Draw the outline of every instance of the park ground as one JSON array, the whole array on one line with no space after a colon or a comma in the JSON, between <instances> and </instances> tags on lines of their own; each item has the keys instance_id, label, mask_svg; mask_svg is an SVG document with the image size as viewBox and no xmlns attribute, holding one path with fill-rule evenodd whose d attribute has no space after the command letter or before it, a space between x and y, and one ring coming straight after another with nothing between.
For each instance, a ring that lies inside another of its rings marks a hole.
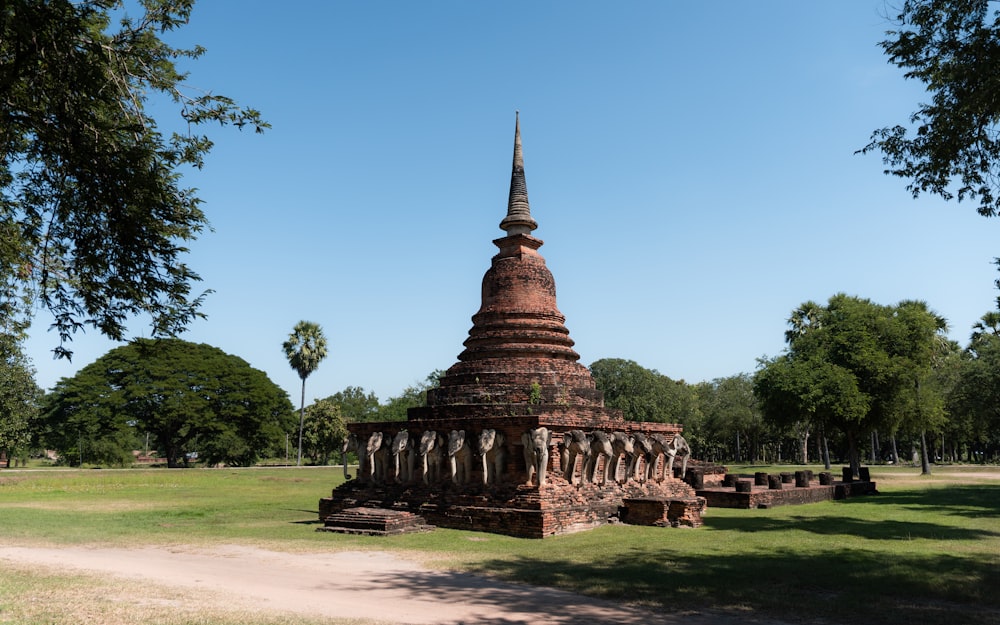
<instances>
[{"instance_id":1,"label":"park ground","mask_svg":"<svg viewBox=\"0 0 1000 625\"><path fill-rule=\"evenodd\" d=\"M280 492L309 493L313 483L334 474L331 470L269 470L261 473L216 471L74 472L58 476L48 472L0 471L0 505L12 526L0 527L0 559L6 574L0 579L0 623L31 625L66 622L123 625L154 623L172 625L292 623L298 625L421 623L511 625L517 623L710 624L824 622L815 612L749 600L697 601L676 590L676 606L638 590L607 591L617 579L599 559L583 560L566 550L602 548L613 557L609 568L625 570L645 562L650 577L669 578L671 572L703 567L722 584L775 583L766 571L741 572L729 578L724 569L738 567L743 548L748 568L770 561L787 570L781 577L794 577L798 558L762 559L759 551L801 550L809 557L817 534L821 543L842 543L855 565L868 556L917 563L941 554L942 541L954 541L950 560L968 555L987 561L954 582L950 572L941 569L938 583L977 584L996 582L1000 531L995 529L1000 505L987 509L966 494L920 516L907 516L919 502L911 493L953 487L984 488L992 498L1000 487L1000 469L940 470L927 477L912 469L896 469L886 477L887 492L898 494L886 518L872 518L872 528L860 524L872 511L856 505L819 504L781 511L708 512L706 528L696 530L611 527L579 536L534 541L442 529L423 538L384 539L317 534L307 509L292 510ZM874 605L875 619L902 612L911 623L990 623L1000 615L996 599L962 588L948 597L899 597L907 606ZM775 592L790 592L793 602L812 592L818 601L844 602L829 586L842 565L831 560L832 573L826 578L815 562L815 581L803 587L788 579ZM209 478L211 491L228 478L233 486L217 513L196 481ZM823 514L836 516L834 523L853 523L864 533L857 548L824 523ZM239 523L233 516L248 516L271 497L287 514ZM707 549L699 544L726 543L734 535L733 548L718 545L686 562L678 551ZM948 527L943 518L981 518L970 526ZM561 562L534 575L517 567L544 569L547 558ZM811 528L801 543L798 530L772 531L797 525ZM887 573L886 584L905 579L897 569ZM165 489L169 496L154 504L144 500ZM712 584L692 573L688 576L711 591ZM625 585L643 586L642 572L638 580L625 579ZM250 497L242 510L235 496ZM36 527L20 527L33 517Z\"/></svg>"}]
</instances>

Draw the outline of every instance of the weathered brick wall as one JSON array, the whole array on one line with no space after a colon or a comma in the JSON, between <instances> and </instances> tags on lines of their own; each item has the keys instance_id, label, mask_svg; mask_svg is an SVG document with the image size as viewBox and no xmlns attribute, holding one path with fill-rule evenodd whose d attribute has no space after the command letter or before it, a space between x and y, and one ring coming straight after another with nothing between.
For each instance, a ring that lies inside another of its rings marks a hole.
<instances>
[{"instance_id":1,"label":"weathered brick wall","mask_svg":"<svg viewBox=\"0 0 1000 625\"><path fill-rule=\"evenodd\" d=\"M624 499L661 499L668 507L670 501L689 501L688 507L675 508L673 514L678 525L700 526L700 513L704 506L698 507L694 490L681 480L669 479L659 482L593 483L571 484L555 472L547 483L539 487L516 483L493 485L472 484L460 486L448 483L432 486L420 484L366 484L354 479L334 490L331 497L320 500L320 519L348 508L367 506L404 510L418 514L429 523L437 526L490 532L522 537L537 538L573 532L602 525L621 517Z\"/></svg>"}]
</instances>

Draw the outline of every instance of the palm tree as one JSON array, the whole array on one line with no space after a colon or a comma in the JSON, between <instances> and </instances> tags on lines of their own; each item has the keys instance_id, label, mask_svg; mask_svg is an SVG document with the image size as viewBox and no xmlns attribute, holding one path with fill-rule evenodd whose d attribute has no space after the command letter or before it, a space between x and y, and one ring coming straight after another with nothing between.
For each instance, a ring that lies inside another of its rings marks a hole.
<instances>
[{"instance_id":1,"label":"palm tree","mask_svg":"<svg viewBox=\"0 0 1000 625\"><path fill-rule=\"evenodd\" d=\"M298 444L297 466L301 466L304 416L305 384L307 377L318 368L319 363L327 356L327 342L320 326L314 322L300 321L294 328L287 341L282 344L290 365L298 374L302 382Z\"/></svg>"}]
</instances>

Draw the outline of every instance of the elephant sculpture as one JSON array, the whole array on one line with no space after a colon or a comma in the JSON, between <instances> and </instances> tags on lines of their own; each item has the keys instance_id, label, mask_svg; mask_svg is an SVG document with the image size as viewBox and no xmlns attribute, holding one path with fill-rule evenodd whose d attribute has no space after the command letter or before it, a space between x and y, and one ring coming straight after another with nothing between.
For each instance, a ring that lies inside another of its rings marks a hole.
<instances>
[{"instance_id":1,"label":"elephant sculpture","mask_svg":"<svg viewBox=\"0 0 1000 625\"><path fill-rule=\"evenodd\" d=\"M609 474L617 481L618 468L621 463L626 463L626 468L630 464L632 456L634 453L634 440L632 436L620 431L616 431L611 434L611 439L613 455Z\"/></svg>"},{"instance_id":2,"label":"elephant sculpture","mask_svg":"<svg viewBox=\"0 0 1000 625\"><path fill-rule=\"evenodd\" d=\"M647 478L651 480L660 481L670 476L668 464L670 457L670 440L668 436L660 433L653 433L649 437L652 447L652 452L650 462L647 473ZM660 465L660 470L657 472L657 464L662 456L663 461Z\"/></svg>"},{"instance_id":3,"label":"elephant sculpture","mask_svg":"<svg viewBox=\"0 0 1000 625\"><path fill-rule=\"evenodd\" d=\"M350 479L350 475L348 472L348 453L353 451L358 453L360 463L360 453L357 434L352 433L348 433L343 442L341 450L341 457L345 479Z\"/></svg>"},{"instance_id":4,"label":"elephant sculpture","mask_svg":"<svg viewBox=\"0 0 1000 625\"><path fill-rule=\"evenodd\" d=\"M596 430L590 433L590 461L586 473L592 482L606 483L608 476L608 471L614 452L611 438L608 433L600 430ZM601 477L596 474L601 457L605 458Z\"/></svg>"},{"instance_id":5,"label":"elephant sculpture","mask_svg":"<svg viewBox=\"0 0 1000 625\"><path fill-rule=\"evenodd\" d=\"M478 451L482 464L482 481L483 485L500 483L506 463L505 435L502 431L491 429L483 429L478 436Z\"/></svg>"},{"instance_id":6,"label":"elephant sculpture","mask_svg":"<svg viewBox=\"0 0 1000 625\"><path fill-rule=\"evenodd\" d=\"M372 432L366 439L365 446L363 451L359 448L358 452L359 458L359 479L366 481L376 481L381 477L377 475L376 459L382 447L383 439L383 432Z\"/></svg>"},{"instance_id":7,"label":"elephant sculpture","mask_svg":"<svg viewBox=\"0 0 1000 625\"><path fill-rule=\"evenodd\" d=\"M537 427L523 433L521 438L527 475L527 485L531 485L532 481L536 481L538 486L544 485L546 481L546 472L549 456L549 448L551 444L551 433L546 427Z\"/></svg>"},{"instance_id":8,"label":"elephant sculpture","mask_svg":"<svg viewBox=\"0 0 1000 625\"><path fill-rule=\"evenodd\" d=\"M465 430L452 430L449 434L447 454L448 453L450 473L449 475L453 483L458 484L465 484L471 479L472 460L472 451L466 443L466 435Z\"/></svg>"},{"instance_id":9,"label":"elephant sculpture","mask_svg":"<svg viewBox=\"0 0 1000 625\"><path fill-rule=\"evenodd\" d=\"M436 431L428 430L422 433L417 450L417 456L420 460L420 471L423 482L428 485L432 482L441 481L441 467L443 460L443 454L446 444L444 437Z\"/></svg>"},{"instance_id":10,"label":"elephant sculpture","mask_svg":"<svg viewBox=\"0 0 1000 625\"><path fill-rule=\"evenodd\" d=\"M371 455L373 461L372 466L372 479L375 483L382 484L387 480L389 472L390 456L392 442L391 438L383 433L378 433L381 442Z\"/></svg>"},{"instance_id":11,"label":"elephant sculpture","mask_svg":"<svg viewBox=\"0 0 1000 625\"><path fill-rule=\"evenodd\" d=\"M681 478L683 479L686 474L686 469L688 460L691 454L691 450L689 445L685 439L678 432L669 443L667 449L667 459L668 457L667 469L668 475L673 476L673 465L676 456L682 456Z\"/></svg>"},{"instance_id":12,"label":"elephant sculpture","mask_svg":"<svg viewBox=\"0 0 1000 625\"><path fill-rule=\"evenodd\" d=\"M412 478L415 456L413 452L413 443L407 430L400 430L393 438L389 452L391 460L391 474L389 478L401 483L409 482Z\"/></svg>"},{"instance_id":13,"label":"elephant sculpture","mask_svg":"<svg viewBox=\"0 0 1000 625\"><path fill-rule=\"evenodd\" d=\"M628 471L628 477L640 481L645 481L652 454L653 448L651 439L644 434L638 432L633 435L634 444L634 448Z\"/></svg>"},{"instance_id":14,"label":"elephant sculpture","mask_svg":"<svg viewBox=\"0 0 1000 625\"><path fill-rule=\"evenodd\" d=\"M586 481L591 449L591 441L589 436L581 430L572 430L565 433L563 437L563 448L561 458L564 476L567 481L572 483L575 465L578 458L582 459L581 481Z\"/></svg>"}]
</instances>

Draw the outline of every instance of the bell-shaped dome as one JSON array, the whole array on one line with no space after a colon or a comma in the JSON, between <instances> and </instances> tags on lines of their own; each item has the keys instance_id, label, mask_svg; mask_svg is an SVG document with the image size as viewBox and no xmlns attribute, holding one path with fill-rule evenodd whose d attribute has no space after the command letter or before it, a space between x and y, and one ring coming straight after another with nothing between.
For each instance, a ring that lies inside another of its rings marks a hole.
<instances>
[{"instance_id":1,"label":"bell-shaped dome","mask_svg":"<svg viewBox=\"0 0 1000 625\"><path fill-rule=\"evenodd\" d=\"M507 215L500 225L508 235L493 241L499 249L483 279L481 308L472 318L473 324L458 360L440 380L440 387L428 392L428 405L478 404L557 403L565 405L603 406L603 395L597 390L589 370L580 364L562 314L557 308L555 281L538 250L544 242L529 233L538 226L531 215L526 188L518 117L516 121L513 168Z\"/></svg>"}]
</instances>

